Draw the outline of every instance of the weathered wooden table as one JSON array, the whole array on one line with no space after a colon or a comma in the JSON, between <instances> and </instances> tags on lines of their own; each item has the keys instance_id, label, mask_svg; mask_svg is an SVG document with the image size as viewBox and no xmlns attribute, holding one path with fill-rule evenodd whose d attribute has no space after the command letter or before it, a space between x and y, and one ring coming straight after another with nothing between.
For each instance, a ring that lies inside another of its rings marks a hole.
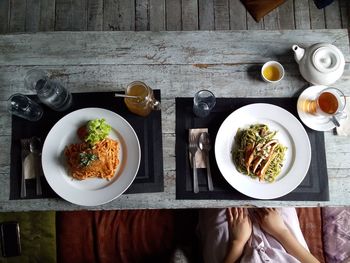
<instances>
[{"instance_id":1,"label":"weathered wooden table","mask_svg":"<svg viewBox=\"0 0 350 263\"><path fill-rule=\"evenodd\" d=\"M294 44L306 47L317 42L329 42L339 47L344 54L347 62L344 74L340 80L334 85L350 96L349 43L347 30L289 30L287 31L214 31L177 32L65 32L4 35L0 36L0 149L0 211L39 210L69 210L86 209L58 199L9 200L10 147L11 141L11 117L6 111L6 100L12 93L32 94L24 88L23 78L27 70L35 66L48 70L56 78L63 83L73 92L106 91L124 90L127 84L135 80L142 80L155 89L161 89L163 109L162 115L164 170L164 192L145 194L135 194L123 195L110 203L90 209L127 209L219 207L245 205L266 206L331 206L350 205L350 138L337 136L330 132L325 132L325 138L330 194L330 202L296 201L175 200L175 97L190 97L197 91L204 88L212 90L217 97L292 97L307 86L307 82L302 79L290 48ZM276 85L265 84L259 77L261 64L269 60L278 60L284 65L286 72L285 78Z\"/></svg>"}]
</instances>

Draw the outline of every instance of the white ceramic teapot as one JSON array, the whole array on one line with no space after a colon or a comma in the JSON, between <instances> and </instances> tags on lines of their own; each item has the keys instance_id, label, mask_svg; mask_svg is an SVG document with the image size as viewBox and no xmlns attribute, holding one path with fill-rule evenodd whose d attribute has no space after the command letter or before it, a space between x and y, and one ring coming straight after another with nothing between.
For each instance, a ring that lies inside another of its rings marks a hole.
<instances>
[{"instance_id":1,"label":"white ceramic teapot","mask_svg":"<svg viewBox=\"0 0 350 263\"><path fill-rule=\"evenodd\" d=\"M294 56L296 61L299 65L300 72L304 79L311 83L315 85L329 85L335 83L342 75L344 70L345 62L344 57L342 53L338 48L333 45L325 43L318 43L313 45L306 49L302 48L297 45L293 45L292 48L294 52Z\"/></svg>"}]
</instances>

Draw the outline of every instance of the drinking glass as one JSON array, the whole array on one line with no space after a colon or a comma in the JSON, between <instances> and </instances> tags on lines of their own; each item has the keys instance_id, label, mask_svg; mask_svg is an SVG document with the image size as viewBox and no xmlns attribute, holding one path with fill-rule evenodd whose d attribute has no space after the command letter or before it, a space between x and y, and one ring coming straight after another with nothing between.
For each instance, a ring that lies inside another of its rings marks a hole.
<instances>
[{"instance_id":1,"label":"drinking glass","mask_svg":"<svg viewBox=\"0 0 350 263\"><path fill-rule=\"evenodd\" d=\"M214 95L211 91L207 90L200 90L194 95L193 106L193 111L196 116L201 117L205 117L209 115L211 111L214 107L216 103L216 99Z\"/></svg>"},{"instance_id":2,"label":"drinking glass","mask_svg":"<svg viewBox=\"0 0 350 263\"><path fill-rule=\"evenodd\" d=\"M320 116L328 117L335 116L340 116L342 115L346 105L346 98L344 94L341 90L332 87L328 87L320 91L313 100L309 100L307 106L307 111L312 114Z\"/></svg>"},{"instance_id":3,"label":"drinking glass","mask_svg":"<svg viewBox=\"0 0 350 263\"><path fill-rule=\"evenodd\" d=\"M12 114L30 121L37 121L41 118L43 114L43 110L41 106L34 101L32 100L28 97L22 94L18 93L11 95L9 99L7 101L7 110Z\"/></svg>"},{"instance_id":4,"label":"drinking glass","mask_svg":"<svg viewBox=\"0 0 350 263\"><path fill-rule=\"evenodd\" d=\"M53 80L49 78L47 72L37 68L35 68L28 71L25 77L25 85L28 89L35 90L40 101L52 109L56 111L62 111L67 110L71 106L72 102L72 97L71 93L58 82Z\"/></svg>"}]
</instances>

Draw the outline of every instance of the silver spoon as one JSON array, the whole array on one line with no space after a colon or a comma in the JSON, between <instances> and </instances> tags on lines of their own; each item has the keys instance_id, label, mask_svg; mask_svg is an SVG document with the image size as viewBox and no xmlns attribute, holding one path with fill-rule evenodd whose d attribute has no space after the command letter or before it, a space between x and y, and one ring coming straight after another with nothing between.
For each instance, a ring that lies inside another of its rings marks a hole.
<instances>
[{"instance_id":1,"label":"silver spoon","mask_svg":"<svg viewBox=\"0 0 350 263\"><path fill-rule=\"evenodd\" d=\"M35 160L37 161L36 165L37 168L35 172L36 184L36 194L38 195L42 195L41 178L40 180L41 172L41 165L40 161L41 149L41 142L39 138L37 137L32 137L30 140L29 145L29 149L31 153L35 155L37 159Z\"/></svg>"},{"instance_id":2,"label":"silver spoon","mask_svg":"<svg viewBox=\"0 0 350 263\"><path fill-rule=\"evenodd\" d=\"M207 176L208 183L208 187L209 191L213 191L214 190L213 185L210 167L209 156L209 152L211 149L211 143L209 135L207 132L202 132L199 137L199 146L200 150L204 152L206 160Z\"/></svg>"},{"instance_id":3,"label":"silver spoon","mask_svg":"<svg viewBox=\"0 0 350 263\"><path fill-rule=\"evenodd\" d=\"M340 123L339 122L335 116L332 116L330 119L336 127L340 127Z\"/></svg>"}]
</instances>

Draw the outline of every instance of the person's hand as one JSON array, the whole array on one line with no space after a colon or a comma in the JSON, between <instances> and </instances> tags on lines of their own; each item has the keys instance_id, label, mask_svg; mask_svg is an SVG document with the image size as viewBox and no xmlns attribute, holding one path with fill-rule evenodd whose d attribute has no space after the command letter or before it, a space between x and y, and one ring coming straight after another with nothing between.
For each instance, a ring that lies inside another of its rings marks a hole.
<instances>
[{"instance_id":1,"label":"person's hand","mask_svg":"<svg viewBox=\"0 0 350 263\"><path fill-rule=\"evenodd\" d=\"M277 210L278 209L272 208L262 208L258 209L255 209L254 212L262 229L269 234L276 238L280 235L284 235L282 234L289 230L288 229L284 222L282 217Z\"/></svg>"},{"instance_id":2,"label":"person's hand","mask_svg":"<svg viewBox=\"0 0 350 263\"><path fill-rule=\"evenodd\" d=\"M228 208L227 207L226 212L227 217L231 243L238 243L244 246L250 237L252 232L252 224L247 212L247 209L241 208Z\"/></svg>"}]
</instances>

